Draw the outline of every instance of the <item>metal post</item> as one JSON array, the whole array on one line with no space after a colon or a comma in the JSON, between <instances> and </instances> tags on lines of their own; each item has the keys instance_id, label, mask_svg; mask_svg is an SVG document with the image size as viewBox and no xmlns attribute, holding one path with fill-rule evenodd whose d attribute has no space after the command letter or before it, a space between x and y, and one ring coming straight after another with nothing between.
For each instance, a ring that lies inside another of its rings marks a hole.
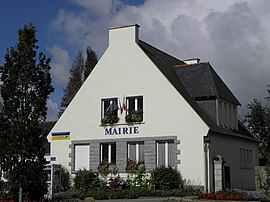
<instances>
[{"instance_id":1,"label":"metal post","mask_svg":"<svg viewBox=\"0 0 270 202\"><path fill-rule=\"evenodd\" d=\"M19 191L19 202L22 202L22 188L20 184Z\"/></svg>"}]
</instances>

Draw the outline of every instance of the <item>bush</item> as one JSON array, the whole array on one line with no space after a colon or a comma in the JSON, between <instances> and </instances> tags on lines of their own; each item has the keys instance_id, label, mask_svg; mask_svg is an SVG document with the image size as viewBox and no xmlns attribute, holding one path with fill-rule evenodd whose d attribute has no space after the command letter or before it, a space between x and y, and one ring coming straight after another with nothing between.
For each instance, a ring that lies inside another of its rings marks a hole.
<instances>
[{"instance_id":1,"label":"bush","mask_svg":"<svg viewBox=\"0 0 270 202\"><path fill-rule=\"evenodd\" d=\"M134 190L130 189L132 190L124 190L116 191L108 192L108 198L111 199L134 199L139 197L138 193Z\"/></svg>"},{"instance_id":2,"label":"bush","mask_svg":"<svg viewBox=\"0 0 270 202\"><path fill-rule=\"evenodd\" d=\"M154 196L154 190L152 190L152 189L145 186L133 186L131 189L139 195L137 196L143 197Z\"/></svg>"},{"instance_id":3,"label":"bush","mask_svg":"<svg viewBox=\"0 0 270 202\"><path fill-rule=\"evenodd\" d=\"M99 178L97 173L90 171L88 171L84 169L77 172L74 179L74 187L75 191L77 191L82 194L83 197L89 196L89 195L91 192L91 190L97 189L105 185L101 182Z\"/></svg>"},{"instance_id":4,"label":"bush","mask_svg":"<svg viewBox=\"0 0 270 202\"><path fill-rule=\"evenodd\" d=\"M151 180L154 186L155 190L169 190L183 188L184 182L180 173L178 170L171 168L173 167L157 166L151 173Z\"/></svg>"},{"instance_id":5,"label":"bush","mask_svg":"<svg viewBox=\"0 0 270 202\"><path fill-rule=\"evenodd\" d=\"M108 196L108 192L107 192L104 190L92 190L91 192L91 196L96 200L104 200L109 199Z\"/></svg>"}]
</instances>

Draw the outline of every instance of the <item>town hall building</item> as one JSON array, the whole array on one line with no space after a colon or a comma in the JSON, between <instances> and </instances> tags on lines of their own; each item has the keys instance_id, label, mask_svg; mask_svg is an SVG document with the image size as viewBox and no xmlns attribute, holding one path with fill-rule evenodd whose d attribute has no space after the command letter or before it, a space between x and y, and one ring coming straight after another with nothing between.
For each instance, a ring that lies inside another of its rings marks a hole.
<instances>
[{"instance_id":1,"label":"town hall building","mask_svg":"<svg viewBox=\"0 0 270 202\"><path fill-rule=\"evenodd\" d=\"M145 164L147 173L159 165L170 166L180 171L184 179L190 180L193 185L204 187L205 192L215 191L225 188L255 189L255 171L254 167L258 165L258 142L238 119L237 109L240 104L236 98L208 62L202 62L198 59L186 60L180 60L162 51L139 39L139 24L109 28L109 46L94 69L48 135L48 140L51 144L51 164L60 164L73 173L81 169L96 171L100 163L105 160L115 164L119 170L120 176L126 173L125 167L128 159Z\"/></svg>"}]
</instances>

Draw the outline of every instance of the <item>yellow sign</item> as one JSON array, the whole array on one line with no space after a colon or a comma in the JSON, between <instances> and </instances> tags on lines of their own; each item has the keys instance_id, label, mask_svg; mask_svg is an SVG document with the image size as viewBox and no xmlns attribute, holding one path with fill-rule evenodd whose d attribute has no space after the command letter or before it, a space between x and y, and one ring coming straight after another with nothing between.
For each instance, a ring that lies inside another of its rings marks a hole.
<instances>
[{"instance_id":1,"label":"yellow sign","mask_svg":"<svg viewBox=\"0 0 270 202\"><path fill-rule=\"evenodd\" d=\"M56 132L52 133L52 140L70 140L70 133L68 132Z\"/></svg>"},{"instance_id":2,"label":"yellow sign","mask_svg":"<svg viewBox=\"0 0 270 202\"><path fill-rule=\"evenodd\" d=\"M52 140L69 140L70 139L70 135L59 135L55 136L52 136Z\"/></svg>"}]
</instances>

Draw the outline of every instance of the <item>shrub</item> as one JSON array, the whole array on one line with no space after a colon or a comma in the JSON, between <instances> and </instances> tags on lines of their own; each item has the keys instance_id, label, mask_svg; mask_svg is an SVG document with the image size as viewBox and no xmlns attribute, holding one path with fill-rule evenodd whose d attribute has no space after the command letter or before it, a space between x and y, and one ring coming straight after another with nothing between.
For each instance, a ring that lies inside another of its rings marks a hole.
<instances>
[{"instance_id":1,"label":"shrub","mask_svg":"<svg viewBox=\"0 0 270 202\"><path fill-rule=\"evenodd\" d=\"M89 195L90 192L91 194L91 190L99 188L102 184L99 178L97 173L90 171L88 171L84 169L77 172L74 179L74 187L75 191L79 191L84 197Z\"/></svg>"},{"instance_id":2,"label":"shrub","mask_svg":"<svg viewBox=\"0 0 270 202\"><path fill-rule=\"evenodd\" d=\"M103 160L100 164L98 168L98 170L99 174L100 174L104 177L106 177L110 172L110 168L109 170L110 164L107 160Z\"/></svg>"},{"instance_id":3,"label":"shrub","mask_svg":"<svg viewBox=\"0 0 270 202\"><path fill-rule=\"evenodd\" d=\"M169 166L170 167L161 166L157 166L151 173L151 180L154 186L155 190L166 190L177 189L182 188L184 184L184 180L183 180L181 175L179 171Z\"/></svg>"}]
</instances>

